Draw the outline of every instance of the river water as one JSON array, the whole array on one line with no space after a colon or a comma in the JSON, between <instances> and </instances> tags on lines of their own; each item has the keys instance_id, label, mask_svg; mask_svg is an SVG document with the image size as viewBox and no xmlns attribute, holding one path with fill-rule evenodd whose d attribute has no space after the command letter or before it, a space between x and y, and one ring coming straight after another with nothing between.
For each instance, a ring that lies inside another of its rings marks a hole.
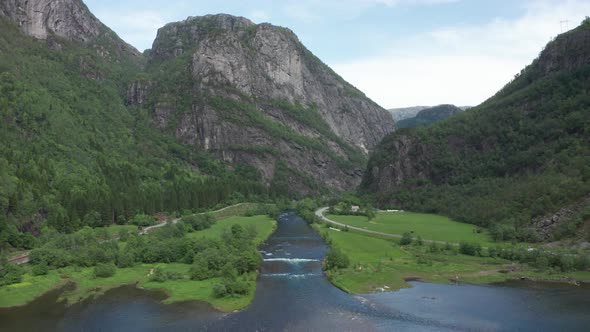
<instances>
[{"instance_id":1,"label":"river water","mask_svg":"<svg viewBox=\"0 0 590 332\"><path fill-rule=\"evenodd\" d=\"M265 259L261 267L255 299L246 310L223 315L204 303L194 302L161 305L163 294L140 290L130 286L114 289L97 299L68 307L55 302L60 292L52 292L23 307L0 310L0 331L588 331L590 326L590 289L586 288L515 282L491 286L465 285L444 285L414 282L413 287L395 292L351 296L332 286L322 274L321 263L326 251L326 245L313 229L291 211L280 216L277 230L260 249Z\"/></svg>"}]
</instances>

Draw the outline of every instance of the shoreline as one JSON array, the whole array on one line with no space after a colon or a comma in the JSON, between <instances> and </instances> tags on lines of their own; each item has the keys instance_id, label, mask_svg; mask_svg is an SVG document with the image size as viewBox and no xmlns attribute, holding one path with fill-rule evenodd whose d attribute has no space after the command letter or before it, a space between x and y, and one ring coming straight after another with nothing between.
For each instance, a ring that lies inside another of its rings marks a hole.
<instances>
[{"instance_id":1,"label":"shoreline","mask_svg":"<svg viewBox=\"0 0 590 332\"><path fill-rule=\"evenodd\" d=\"M218 312L227 313L246 308L253 300L256 290L256 283L258 272L251 272L243 276L249 286L249 291L247 295L217 298L212 295L213 286L220 281L220 277L210 278L202 281L192 280L187 277L192 264L172 263L160 263L144 264L140 263L128 268L117 268L115 275L108 278L97 278L93 276L92 267L83 268L74 266L49 271L48 275L34 276L29 272L25 274L21 283L0 287L0 304L0 309L12 309L27 306L36 300L69 284L73 285L60 292L56 302L66 301L66 305L69 306L98 297L111 290L126 286L133 286L138 289L148 291L157 290L166 296L159 300L164 305L188 301L205 302ZM160 268L181 273L185 278L160 282L149 281L149 271L155 268ZM260 234L256 242L257 247L267 239L277 228L277 223L274 219L268 230ZM229 216L221 216L225 218Z\"/></svg>"}]
</instances>

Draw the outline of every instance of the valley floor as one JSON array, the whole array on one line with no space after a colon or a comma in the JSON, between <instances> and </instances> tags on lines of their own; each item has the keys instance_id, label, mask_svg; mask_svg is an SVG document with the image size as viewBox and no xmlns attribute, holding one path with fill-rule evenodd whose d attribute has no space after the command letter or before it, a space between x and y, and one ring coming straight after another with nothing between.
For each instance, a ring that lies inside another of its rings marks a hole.
<instances>
[{"instance_id":1,"label":"valley floor","mask_svg":"<svg viewBox=\"0 0 590 332\"><path fill-rule=\"evenodd\" d=\"M137 264L129 268L117 268L115 275L108 278L94 278L92 267L84 268L72 266L55 270L50 270L47 275L35 276L29 271L24 275L22 282L6 286L0 287L0 308L23 305L53 289L64 287L69 284L76 287L67 287L61 298L72 304L102 294L106 291L123 285L134 284L141 288L163 290L168 296L163 302L168 303L183 301L198 300L207 302L217 309L227 312L244 308L249 305L255 295L256 281L256 273L250 273L245 276L249 289L248 295L215 298L212 291L215 284L219 283L220 278L212 278L201 281L191 280L189 276L190 264L172 263L157 263L153 264ZM227 213L216 216L225 219L218 220L211 228L185 235L191 237L200 237L219 238L224 230L235 224L248 225L255 225L257 232L256 242L260 244L272 233L276 226L276 221L267 216L261 215L249 217L234 216L229 218ZM150 281L150 275L157 267L167 272L174 272L182 275L182 279L160 282Z\"/></svg>"},{"instance_id":2,"label":"valley floor","mask_svg":"<svg viewBox=\"0 0 590 332\"><path fill-rule=\"evenodd\" d=\"M314 225L331 246L338 248L346 254L350 260L349 268L327 271L328 277L334 285L350 293L364 293L395 290L411 286L407 281L416 280L444 283L455 282L490 283L523 278L542 281L571 282L590 281L590 272L547 273L538 271L526 265L499 258L463 255L458 252L455 241L470 241L492 246L493 244L485 232L479 233L473 230L474 226L455 222L441 216L406 213L394 215L390 213L379 213L372 223L362 216L338 216L330 215L326 217L343 224L353 226L346 230L342 227L331 224ZM399 238L373 233L368 233L362 230L382 231L390 235L398 235L414 230L413 238L419 235L425 239L421 245L414 241L411 245L399 246ZM508 244L499 243L494 246L504 246ZM426 240L436 240L433 244ZM357 230L352 227L362 228Z\"/></svg>"}]
</instances>

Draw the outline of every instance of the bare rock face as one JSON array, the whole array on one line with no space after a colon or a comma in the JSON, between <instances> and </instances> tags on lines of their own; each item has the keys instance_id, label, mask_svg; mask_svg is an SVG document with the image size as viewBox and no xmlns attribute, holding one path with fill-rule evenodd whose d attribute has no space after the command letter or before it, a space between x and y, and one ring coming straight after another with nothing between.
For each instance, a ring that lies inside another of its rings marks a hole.
<instances>
[{"instance_id":1,"label":"bare rock face","mask_svg":"<svg viewBox=\"0 0 590 332\"><path fill-rule=\"evenodd\" d=\"M176 94L170 102L171 91L167 91L156 81L148 93L154 100L153 108L157 124L170 127L182 141L215 153L222 159L232 162L243 162L256 167L268 182L272 182L278 162L285 162L290 169L301 173L300 177L308 177L322 184L338 189L353 189L360 181L364 161L351 163L352 154L359 154L363 160L372 148L388 133L394 130L394 122L389 114L336 74L303 46L293 32L288 29L267 24L257 25L245 18L226 15L210 15L202 17L190 17L185 21L169 24L160 29L149 55L147 67L156 72L181 62L182 79L188 81L176 89ZM190 109L174 110L169 106L182 104L191 99ZM290 183L295 188L302 183ZM171 121L172 116L180 120Z\"/></svg>"},{"instance_id":2,"label":"bare rock face","mask_svg":"<svg viewBox=\"0 0 590 332\"><path fill-rule=\"evenodd\" d=\"M544 240L550 240L555 230L565 222L566 222L572 218L578 216L581 211L589 206L590 206L590 194L581 200L563 207L556 212L548 215L536 218L533 221L534 228L540 238Z\"/></svg>"},{"instance_id":3,"label":"bare rock face","mask_svg":"<svg viewBox=\"0 0 590 332\"><path fill-rule=\"evenodd\" d=\"M245 95L263 99L273 100L282 99L307 105L315 105L323 118L334 132L348 142L366 151L373 148L383 136L393 130L394 124L386 111L367 98L359 91L338 76L307 50L290 30L268 24L257 25L244 18L225 15L210 16L190 18L183 22L170 24L159 30L152 52L153 59L170 59L188 51L192 52L190 68L193 79L197 89L215 90L215 86L224 85L233 87Z\"/></svg>"},{"instance_id":4,"label":"bare rock face","mask_svg":"<svg viewBox=\"0 0 590 332\"><path fill-rule=\"evenodd\" d=\"M138 51L118 38L112 31L105 26L92 14L81 0L3 0L0 4L0 16L8 17L18 25L23 33L41 40L48 40L49 44L54 44L55 48L59 48L59 44L55 44L51 37L56 36L72 41L86 43L92 41L101 36L111 39L119 50L135 57L140 56ZM107 52L103 47L98 47L97 52Z\"/></svg>"},{"instance_id":5,"label":"bare rock face","mask_svg":"<svg viewBox=\"0 0 590 332\"><path fill-rule=\"evenodd\" d=\"M5 0L0 6L0 13L11 18L18 23L24 33L39 39L46 39L52 33L65 38L85 42L96 37L101 33L102 24L92 15L88 11L85 5L80 0L63 0L59 1L45 0Z\"/></svg>"}]
</instances>

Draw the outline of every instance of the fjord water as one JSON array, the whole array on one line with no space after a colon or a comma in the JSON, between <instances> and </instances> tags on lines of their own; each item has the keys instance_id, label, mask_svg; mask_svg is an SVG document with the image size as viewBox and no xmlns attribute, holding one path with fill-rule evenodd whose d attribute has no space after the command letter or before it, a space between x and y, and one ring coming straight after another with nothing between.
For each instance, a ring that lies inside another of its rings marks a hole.
<instances>
[{"instance_id":1,"label":"fjord water","mask_svg":"<svg viewBox=\"0 0 590 332\"><path fill-rule=\"evenodd\" d=\"M204 303L192 302L164 305L159 302L163 297L161 293L144 291L128 286L109 291L100 298L69 307L54 303L59 293L53 292L22 308L0 310L0 331L266 331L557 331L586 331L590 323L590 288L555 286L540 284L508 283L500 286L448 285L413 283L414 287L396 292L353 296L345 293L331 285L322 273L321 262L328 248L317 233L291 211L280 215L277 230L260 249L265 259L259 275L255 300L246 310L223 315Z\"/></svg>"}]
</instances>

